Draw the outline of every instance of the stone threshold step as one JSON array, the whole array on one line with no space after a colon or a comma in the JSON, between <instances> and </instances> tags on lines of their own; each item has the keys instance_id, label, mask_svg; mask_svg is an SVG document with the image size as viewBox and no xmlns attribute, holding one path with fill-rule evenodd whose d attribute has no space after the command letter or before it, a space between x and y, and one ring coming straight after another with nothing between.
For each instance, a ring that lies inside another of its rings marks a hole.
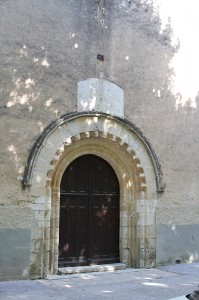
<instances>
[{"instance_id":1,"label":"stone threshold step","mask_svg":"<svg viewBox=\"0 0 199 300\"><path fill-rule=\"evenodd\" d=\"M58 273L56 273L60 275L73 274L87 273L94 272L112 272L116 270L121 270L126 269L126 265L122 263L117 263L113 264L96 265L86 266L69 267L59 268L58 269Z\"/></svg>"}]
</instances>

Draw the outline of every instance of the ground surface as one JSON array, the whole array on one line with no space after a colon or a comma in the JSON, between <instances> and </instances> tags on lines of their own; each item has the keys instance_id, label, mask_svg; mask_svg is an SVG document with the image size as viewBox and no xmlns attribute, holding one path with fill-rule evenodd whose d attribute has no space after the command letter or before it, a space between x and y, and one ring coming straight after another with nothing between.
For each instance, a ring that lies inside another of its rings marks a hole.
<instances>
[{"instance_id":1,"label":"ground surface","mask_svg":"<svg viewBox=\"0 0 199 300\"><path fill-rule=\"evenodd\" d=\"M198 287L199 281L199 263L194 263L190 264L182 264L170 266L166 266L156 269L129 269L112 272L86 273L83 274L55 276L50 276L46 279L40 280L24 280L18 281L0 282L0 300L15 299L39 300L50 299L57 299L61 300L66 299L74 300L79 299L93 299L136 300L140 300L144 299L151 300L161 300L174 298L191 292Z\"/></svg>"}]
</instances>

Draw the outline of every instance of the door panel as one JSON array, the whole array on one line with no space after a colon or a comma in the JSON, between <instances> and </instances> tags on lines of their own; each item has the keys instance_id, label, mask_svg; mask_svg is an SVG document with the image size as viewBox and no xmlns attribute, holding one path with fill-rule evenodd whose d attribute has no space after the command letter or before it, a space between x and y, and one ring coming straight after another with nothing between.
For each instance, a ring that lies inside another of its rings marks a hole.
<instances>
[{"instance_id":1,"label":"door panel","mask_svg":"<svg viewBox=\"0 0 199 300\"><path fill-rule=\"evenodd\" d=\"M84 193L88 194L88 190L89 186L88 185L89 178L88 177L89 173L88 166L88 162L86 159L85 161L79 157L68 166L62 177L60 189L61 191L61 196L63 192L64 193Z\"/></svg>"},{"instance_id":2,"label":"door panel","mask_svg":"<svg viewBox=\"0 0 199 300\"><path fill-rule=\"evenodd\" d=\"M114 261L118 261L119 253L119 215L118 213L119 209L119 205L118 196L95 196L90 198L89 225L89 251L88 255L91 262L99 263L102 260Z\"/></svg>"},{"instance_id":3,"label":"door panel","mask_svg":"<svg viewBox=\"0 0 199 300\"><path fill-rule=\"evenodd\" d=\"M111 166L104 160L94 155L85 155L78 158L70 164L64 173L61 181L60 208L59 258L59 266L87 265L97 263L119 262L119 186L117 178Z\"/></svg>"},{"instance_id":4,"label":"door panel","mask_svg":"<svg viewBox=\"0 0 199 300\"><path fill-rule=\"evenodd\" d=\"M92 155L91 155L89 159L89 167L90 165L89 172L89 182L90 194L107 194L111 193L115 194L119 194L119 187L118 180L113 169L112 168L107 162L99 157Z\"/></svg>"},{"instance_id":5,"label":"door panel","mask_svg":"<svg viewBox=\"0 0 199 300\"><path fill-rule=\"evenodd\" d=\"M81 265L87 263L87 248L88 214L88 209L87 205L88 205L87 197L84 196L80 198L74 195L69 197L64 195L61 200L60 213L60 229L59 240L60 238L59 245L59 260L60 266L64 264L64 261L68 261L72 265Z\"/></svg>"}]
</instances>

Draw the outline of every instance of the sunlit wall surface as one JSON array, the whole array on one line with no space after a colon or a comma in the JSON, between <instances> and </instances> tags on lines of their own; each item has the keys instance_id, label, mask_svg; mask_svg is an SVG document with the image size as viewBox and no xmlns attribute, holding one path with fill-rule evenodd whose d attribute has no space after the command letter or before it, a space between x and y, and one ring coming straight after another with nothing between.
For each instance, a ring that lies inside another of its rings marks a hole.
<instances>
[{"instance_id":1,"label":"sunlit wall surface","mask_svg":"<svg viewBox=\"0 0 199 300\"><path fill-rule=\"evenodd\" d=\"M77 111L77 83L90 78L103 78L119 86L124 92L124 117L138 127L147 138L155 151L161 164L165 191L159 198L156 213L156 242L157 264L179 261L190 261L198 260L199 226L198 214L199 176L199 130L199 110L198 106L199 94L198 72L199 62L199 24L198 11L199 5L198 0L106 0L102 1L82 0L45 1L41 0L20 0L16 1L0 1L0 142L0 234L5 243L0 243L0 255L2 262L4 277L9 277L12 272L17 278L28 277L30 252L40 250L40 244L31 245L31 228L36 224L31 207L33 200L28 189L23 190L22 181L29 154L34 144L50 123L58 120L64 114ZM15 238L21 241L21 247L16 243L15 251L7 251ZM104 54L104 61L101 66L96 54ZM38 230L38 241L42 235ZM104 5L99 8L98 2ZM40 218L44 218L41 211ZM19 262L15 268L15 261Z\"/></svg>"},{"instance_id":2,"label":"sunlit wall surface","mask_svg":"<svg viewBox=\"0 0 199 300\"><path fill-rule=\"evenodd\" d=\"M161 30L163 30L168 24L171 28L171 43L179 47L178 51L171 60L169 66L174 72L171 82L171 91L176 97L176 111L182 106L188 105L192 108L196 108L197 105L196 100L199 91L198 80L199 52L199 43L198 39L199 23L198 14L199 4L197 0L186 1L174 0L176 1L169 0L167 1L154 1L155 5L156 6L162 23Z\"/></svg>"}]
</instances>

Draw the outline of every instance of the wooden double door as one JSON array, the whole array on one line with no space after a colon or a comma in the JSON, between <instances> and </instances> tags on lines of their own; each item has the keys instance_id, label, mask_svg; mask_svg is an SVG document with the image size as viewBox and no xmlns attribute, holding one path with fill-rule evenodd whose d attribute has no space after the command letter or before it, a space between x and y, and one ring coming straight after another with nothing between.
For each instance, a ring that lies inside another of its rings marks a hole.
<instances>
[{"instance_id":1,"label":"wooden double door","mask_svg":"<svg viewBox=\"0 0 199 300\"><path fill-rule=\"evenodd\" d=\"M60 206L59 252L59 267L85 265L119 262L119 185L118 180L114 171L110 165L106 161L99 157L94 155L84 155L79 157L68 166L63 175L61 183Z\"/></svg>"}]
</instances>

